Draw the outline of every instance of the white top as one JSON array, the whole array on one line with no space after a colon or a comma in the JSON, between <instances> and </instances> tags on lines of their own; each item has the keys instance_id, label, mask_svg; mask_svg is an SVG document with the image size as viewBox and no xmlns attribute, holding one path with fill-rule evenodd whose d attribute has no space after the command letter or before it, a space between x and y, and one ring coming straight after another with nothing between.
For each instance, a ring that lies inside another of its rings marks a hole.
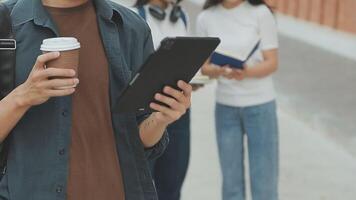
<instances>
[{"instance_id":1,"label":"white top","mask_svg":"<svg viewBox=\"0 0 356 200\"><path fill-rule=\"evenodd\" d=\"M263 60L262 50L278 49L277 29L274 17L268 7L264 5L254 6L245 1L238 6L232 9L227 9L220 5L212 7L204 11L198 16L197 25L197 34L201 36L220 37L221 43L216 51L228 52L239 57L246 57L260 39L260 45L258 49L247 62L248 66L252 67ZM218 79L217 96L217 102L225 105L241 107L258 105L271 101L275 99L275 92L272 77L268 76L263 78L247 78L242 81L233 80L229 80L223 77Z\"/></svg>"},{"instance_id":2,"label":"white top","mask_svg":"<svg viewBox=\"0 0 356 200\"><path fill-rule=\"evenodd\" d=\"M149 5L145 5L144 8L146 11L146 21L147 23L151 29L152 36L153 38L154 48L158 50L160 43L164 38L169 37L186 36L188 35L188 31L185 24L184 23L183 19L180 18L176 23L171 22L169 18L170 14L172 10L173 6L171 5L168 6L165 11L166 15L165 19L161 21L161 20L157 19L152 16L151 15L149 11ZM137 13L138 13L137 7L133 10ZM188 16L186 14L187 21L189 22ZM187 24L187 27L189 27L189 24Z\"/></svg>"}]
</instances>

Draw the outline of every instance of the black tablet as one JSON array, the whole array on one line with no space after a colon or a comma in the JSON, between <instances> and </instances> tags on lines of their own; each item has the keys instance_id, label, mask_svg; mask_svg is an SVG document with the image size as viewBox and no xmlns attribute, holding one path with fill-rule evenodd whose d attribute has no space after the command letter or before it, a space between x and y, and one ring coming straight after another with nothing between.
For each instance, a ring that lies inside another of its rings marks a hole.
<instances>
[{"instance_id":1,"label":"black tablet","mask_svg":"<svg viewBox=\"0 0 356 200\"><path fill-rule=\"evenodd\" d=\"M167 38L162 41L159 49L149 57L141 68L134 76L120 97L113 110L115 112L123 113L132 112L141 112L152 111L149 106L150 102L155 102L154 95L162 92L164 86L170 86L177 89L177 81L182 80L189 83L194 76L216 48L220 42L220 39L216 38L196 37L177 37L175 38Z\"/></svg>"}]
</instances>

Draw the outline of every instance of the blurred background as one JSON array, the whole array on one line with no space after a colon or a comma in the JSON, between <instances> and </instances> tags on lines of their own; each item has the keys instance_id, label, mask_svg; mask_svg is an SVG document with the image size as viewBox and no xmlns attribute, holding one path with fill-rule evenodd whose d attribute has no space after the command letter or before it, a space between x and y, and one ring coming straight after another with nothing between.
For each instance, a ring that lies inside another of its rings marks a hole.
<instances>
[{"instance_id":1,"label":"blurred background","mask_svg":"<svg viewBox=\"0 0 356 200\"><path fill-rule=\"evenodd\" d=\"M280 60L279 71L275 74L274 79L278 94L280 134L280 200L356 200L356 0L269 0L268 2L275 11L275 16L278 22L280 45ZM188 175L184 185L182 200L221 200L221 177L216 146L214 122L215 84L213 83L194 93L192 115L192 150ZM194 35L196 17L201 10L204 0L183 0L183 7L188 12L191 23L191 31ZM118 2L127 6L132 6L134 2L129 0L122 0Z\"/></svg>"}]
</instances>

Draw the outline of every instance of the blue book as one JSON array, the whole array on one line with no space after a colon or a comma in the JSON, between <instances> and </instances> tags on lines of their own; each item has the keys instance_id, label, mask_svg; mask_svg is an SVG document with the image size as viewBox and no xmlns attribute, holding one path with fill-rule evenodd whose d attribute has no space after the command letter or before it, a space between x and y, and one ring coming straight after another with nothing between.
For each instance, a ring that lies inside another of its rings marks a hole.
<instances>
[{"instance_id":1,"label":"blue book","mask_svg":"<svg viewBox=\"0 0 356 200\"><path fill-rule=\"evenodd\" d=\"M243 69L243 67L246 61L255 53L258 48L260 42L258 40L258 42L245 60L241 60L225 54L223 53L218 52L214 52L211 56L210 61L211 63L222 67L223 66L228 65L233 68L239 69Z\"/></svg>"}]
</instances>

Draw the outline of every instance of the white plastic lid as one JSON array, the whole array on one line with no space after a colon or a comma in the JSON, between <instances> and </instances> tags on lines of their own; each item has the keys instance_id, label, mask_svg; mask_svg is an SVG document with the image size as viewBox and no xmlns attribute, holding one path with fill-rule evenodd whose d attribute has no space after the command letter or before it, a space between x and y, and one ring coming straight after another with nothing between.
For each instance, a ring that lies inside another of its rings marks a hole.
<instances>
[{"instance_id":1,"label":"white plastic lid","mask_svg":"<svg viewBox=\"0 0 356 200\"><path fill-rule=\"evenodd\" d=\"M49 52L56 51L66 51L78 49L80 48L80 44L76 38L70 37L59 37L57 38L51 38L43 40L43 42L41 46L41 51L45 51Z\"/></svg>"}]
</instances>

